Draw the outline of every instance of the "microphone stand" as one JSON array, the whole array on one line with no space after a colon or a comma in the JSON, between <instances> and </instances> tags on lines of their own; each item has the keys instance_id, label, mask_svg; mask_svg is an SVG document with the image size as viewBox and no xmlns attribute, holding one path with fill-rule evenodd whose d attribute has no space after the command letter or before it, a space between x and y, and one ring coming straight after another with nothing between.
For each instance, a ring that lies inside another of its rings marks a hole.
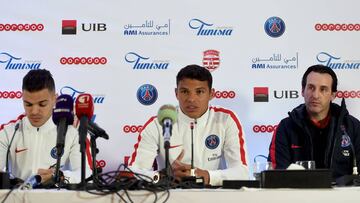
<instances>
[{"instance_id":1,"label":"microphone stand","mask_svg":"<svg viewBox=\"0 0 360 203\"><path fill-rule=\"evenodd\" d=\"M337 186L360 186L360 177L358 174L357 166L356 155L355 151L354 146L351 140L350 139L350 143L353 159L353 171L351 175L345 175L340 177L336 179L336 182ZM345 128L344 126L340 126L341 130L343 134L348 136L345 130ZM343 101L344 103L344 100Z\"/></svg>"},{"instance_id":2,"label":"microphone stand","mask_svg":"<svg viewBox=\"0 0 360 203\"><path fill-rule=\"evenodd\" d=\"M85 171L86 163L86 141L88 125L88 119L86 116L82 116L80 121L79 132L79 140L81 156L81 178L80 187L83 186L84 188L85 184L86 170Z\"/></svg>"},{"instance_id":3,"label":"microphone stand","mask_svg":"<svg viewBox=\"0 0 360 203\"><path fill-rule=\"evenodd\" d=\"M0 175L0 189L7 189L15 185L16 184L11 184L10 175L9 163L9 159L10 149L16 133L19 128L20 124L21 123L17 123L15 126L13 135L12 136L11 140L7 149L6 160L6 166L5 172L1 172Z\"/></svg>"},{"instance_id":4,"label":"microphone stand","mask_svg":"<svg viewBox=\"0 0 360 203\"><path fill-rule=\"evenodd\" d=\"M170 141L171 131L172 129L171 122L166 120L164 122L164 134L163 132L164 140L165 158L165 174L167 177L171 177L172 176L172 172L171 167L169 161L169 155Z\"/></svg>"},{"instance_id":5,"label":"microphone stand","mask_svg":"<svg viewBox=\"0 0 360 203\"><path fill-rule=\"evenodd\" d=\"M60 174L61 158L62 156L64 151L65 135L62 135L58 133L61 132L65 132L66 134L67 129L66 120L67 119L61 119L57 128L58 134L56 148L57 160L55 170L55 176L54 178L55 186L61 187L61 179ZM65 127L66 129L59 129L63 127Z\"/></svg>"},{"instance_id":6,"label":"microphone stand","mask_svg":"<svg viewBox=\"0 0 360 203\"><path fill-rule=\"evenodd\" d=\"M194 123L192 122L190 123L191 133L191 167L190 176L191 176L195 177L196 175L195 176L194 161L194 146L193 137Z\"/></svg>"},{"instance_id":7,"label":"microphone stand","mask_svg":"<svg viewBox=\"0 0 360 203\"><path fill-rule=\"evenodd\" d=\"M97 147L97 145L96 140L99 136L90 132L89 132L91 136L90 141L91 150L92 160L92 177L87 178L86 181L88 181L92 179L94 184L93 185L95 189L97 186L97 184L100 184L100 180L99 182L100 179L102 183L107 184L103 179L98 176L99 170L100 172L101 174L102 169L100 168L98 169L96 166L96 156L99 151L99 150Z\"/></svg>"},{"instance_id":8,"label":"microphone stand","mask_svg":"<svg viewBox=\"0 0 360 203\"><path fill-rule=\"evenodd\" d=\"M191 163L190 176L188 176L182 177L181 181L184 183L189 183L187 184L183 184L183 187L186 188L203 188L205 187L204 182L204 178L202 177L196 177L195 173L194 160L194 143L193 139L194 123L192 122L190 123L191 135ZM195 122L196 124L196 119Z\"/></svg>"}]
</instances>

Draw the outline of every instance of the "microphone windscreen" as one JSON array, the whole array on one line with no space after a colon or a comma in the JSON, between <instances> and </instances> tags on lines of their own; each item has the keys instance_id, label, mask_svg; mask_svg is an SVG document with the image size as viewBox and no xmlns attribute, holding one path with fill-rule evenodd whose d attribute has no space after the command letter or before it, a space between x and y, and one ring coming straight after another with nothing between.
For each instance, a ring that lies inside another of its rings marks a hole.
<instances>
[{"instance_id":1,"label":"microphone windscreen","mask_svg":"<svg viewBox=\"0 0 360 203\"><path fill-rule=\"evenodd\" d=\"M170 119L174 124L177 120L177 112L175 106L168 104L161 106L160 108L157 115L157 118L160 123L163 123L164 119Z\"/></svg>"},{"instance_id":2,"label":"microphone windscreen","mask_svg":"<svg viewBox=\"0 0 360 203\"><path fill-rule=\"evenodd\" d=\"M66 94L61 94L63 95L58 96L56 101L55 108L53 111L52 117L53 121L56 125L58 125L61 119L64 118L66 119L66 124L68 125L72 125L74 120L73 107L73 100L71 96Z\"/></svg>"},{"instance_id":3,"label":"microphone windscreen","mask_svg":"<svg viewBox=\"0 0 360 203\"><path fill-rule=\"evenodd\" d=\"M86 116L90 121L93 115L94 109L93 99L91 95L86 93L82 93L84 94L80 94L76 99L75 106L76 115L80 120L82 116Z\"/></svg>"}]
</instances>

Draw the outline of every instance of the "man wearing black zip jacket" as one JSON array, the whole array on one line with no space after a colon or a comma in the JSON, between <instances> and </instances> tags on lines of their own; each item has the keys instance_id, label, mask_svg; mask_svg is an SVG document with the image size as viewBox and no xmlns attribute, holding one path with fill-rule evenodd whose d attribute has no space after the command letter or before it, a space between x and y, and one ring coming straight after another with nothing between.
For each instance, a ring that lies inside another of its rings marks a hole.
<instances>
[{"instance_id":1,"label":"man wearing black zip jacket","mask_svg":"<svg viewBox=\"0 0 360 203\"><path fill-rule=\"evenodd\" d=\"M360 165L360 124L359 120L349 114L343 98L340 106L331 102L334 100L337 89L337 79L336 75L332 69L326 66L320 65L310 66L304 74L302 80L302 92L305 102L289 112L289 116L281 121L273 135L269 150L269 161L271 161L275 169L285 169L291 164L303 160L314 160L316 168L328 168L332 169L334 179L344 175L353 174L353 167L357 165L359 173Z\"/></svg>"}]
</instances>

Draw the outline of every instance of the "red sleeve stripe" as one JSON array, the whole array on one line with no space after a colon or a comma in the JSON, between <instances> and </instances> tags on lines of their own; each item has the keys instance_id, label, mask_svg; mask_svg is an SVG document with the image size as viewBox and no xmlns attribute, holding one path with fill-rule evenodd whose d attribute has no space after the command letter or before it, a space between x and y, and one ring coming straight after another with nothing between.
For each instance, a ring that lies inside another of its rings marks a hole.
<instances>
[{"instance_id":1,"label":"red sleeve stripe","mask_svg":"<svg viewBox=\"0 0 360 203\"><path fill-rule=\"evenodd\" d=\"M20 114L22 115L19 115L17 119L9 121L8 123L0 125L0 131L4 129L3 128L7 125L11 123L15 123L20 120L26 116L25 114Z\"/></svg>"},{"instance_id":2,"label":"red sleeve stripe","mask_svg":"<svg viewBox=\"0 0 360 203\"><path fill-rule=\"evenodd\" d=\"M93 168L92 162L92 158L90 150L90 142L88 138L86 138L86 154L88 162L89 167L90 165L91 170L95 170ZM95 167L97 167L96 165Z\"/></svg>"},{"instance_id":3,"label":"red sleeve stripe","mask_svg":"<svg viewBox=\"0 0 360 203\"><path fill-rule=\"evenodd\" d=\"M275 145L277 130L278 129L277 127L274 131L270 147L270 154L272 165L273 168L276 169L276 143Z\"/></svg>"},{"instance_id":4,"label":"red sleeve stripe","mask_svg":"<svg viewBox=\"0 0 360 203\"><path fill-rule=\"evenodd\" d=\"M138 140L136 144L134 146L134 151L131 157L131 160L129 165L131 166L132 165L136 158L137 152L138 147L142 137L141 136L141 132L142 132L141 130L138 136ZM142 129L145 129L150 122L151 124L151 122L158 117L154 116L150 118L145 124Z\"/></svg>"},{"instance_id":5,"label":"red sleeve stripe","mask_svg":"<svg viewBox=\"0 0 360 203\"><path fill-rule=\"evenodd\" d=\"M216 112L222 112L228 114L229 114L236 124L239 131L238 135L239 139L240 149L240 158L241 160L244 165L247 165L246 161L246 157L245 153L244 144L245 141L244 140L242 127L239 120L238 119L232 111L227 109L214 107L210 107L210 111L211 110L213 109Z\"/></svg>"}]
</instances>

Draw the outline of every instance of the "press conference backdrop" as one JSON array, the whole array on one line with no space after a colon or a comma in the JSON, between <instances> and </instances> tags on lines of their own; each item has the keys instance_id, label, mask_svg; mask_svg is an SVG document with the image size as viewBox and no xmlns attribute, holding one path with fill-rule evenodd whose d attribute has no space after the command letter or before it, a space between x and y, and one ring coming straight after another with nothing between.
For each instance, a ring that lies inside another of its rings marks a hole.
<instances>
[{"instance_id":1,"label":"press conference backdrop","mask_svg":"<svg viewBox=\"0 0 360 203\"><path fill-rule=\"evenodd\" d=\"M109 0L105 1L85 0L41 1L2 0L0 18L0 123L6 123L23 113L21 86L23 76L31 69L47 69L51 71L56 81L56 89L58 94L70 94L75 98L82 93L91 93L96 104L94 120L110 134L110 140L98 139L98 165L104 167L105 171L116 169L119 164L125 162L131 154L142 126L150 116L156 115L160 106L164 104L178 104L173 90L176 86L175 77L179 69L189 64L203 65L212 72L216 94L210 104L219 105L234 110L241 120L246 137L250 167L254 157L259 154L268 155L268 147L274 130L281 119L287 116L287 112L303 102L301 94L301 77L308 66L315 64L329 65L338 74L339 82L336 104L344 97L350 111L355 117L360 118L360 90L359 77L360 55L358 49L360 41L359 1L311 0L296 1L278 0L228 1L194 0L171 1L167 0L139 1L129 1Z\"/></svg>"}]
</instances>

